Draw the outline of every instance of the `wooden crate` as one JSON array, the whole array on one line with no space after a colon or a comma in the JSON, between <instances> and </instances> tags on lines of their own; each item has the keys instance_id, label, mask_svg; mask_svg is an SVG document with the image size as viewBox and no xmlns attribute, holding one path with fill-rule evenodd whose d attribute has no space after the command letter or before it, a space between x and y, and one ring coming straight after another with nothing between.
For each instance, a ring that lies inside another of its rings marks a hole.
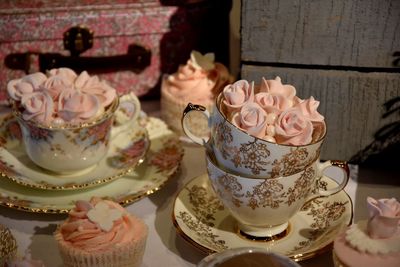
<instances>
[{"instance_id":1,"label":"wooden crate","mask_svg":"<svg viewBox=\"0 0 400 267\"><path fill-rule=\"evenodd\" d=\"M376 141L375 134L386 125L400 123L400 112L394 112L386 117L382 117L386 112L385 103L400 96L400 70L398 62L400 47L400 1L378 0L355 1L337 0L302 1L280 0L269 0L255 1L243 0L242 5L241 74L242 78L259 82L264 77L271 79L278 75L283 81L294 85L299 95L304 98L312 95L322 102L319 110L326 118L328 126L328 135L322 151L322 159L338 159L349 160Z\"/></svg>"}]
</instances>

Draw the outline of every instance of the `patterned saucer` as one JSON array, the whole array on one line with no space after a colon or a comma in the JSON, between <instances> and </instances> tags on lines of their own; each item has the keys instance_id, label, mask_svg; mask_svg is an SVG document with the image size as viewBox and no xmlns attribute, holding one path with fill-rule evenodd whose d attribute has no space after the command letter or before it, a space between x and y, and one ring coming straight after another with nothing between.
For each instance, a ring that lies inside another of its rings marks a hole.
<instances>
[{"instance_id":1,"label":"patterned saucer","mask_svg":"<svg viewBox=\"0 0 400 267\"><path fill-rule=\"evenodd\" d=\"M32 162L26 154L21 137L20 129L13 115L11 114L4 117L0 122L0 170L1 176L9 179L18 184L29 187L42 189L55 190L63 190L80 189L92 186L96 186L113 180L133 170L139 164L143 162L147 151L150 145L146 129L142 127L134 127L118 133L112 137L109 150L106 155L99 163L87 170L70 174L56 174L39 167Z\"/></svg>"},{"instance_id":2,"label":"patterned saucer","mask_svg":"<svg viewBox=\"0 0 400 267\"><path fill-rule=\"evenodd\" d=\"M183 147L178 138L173 132L169 130L165 123L159 119L149 117L144 122L149 135L151 145L146 155L146 160L132 171L111 182L101 185L84 189L55 191L57 190L42 190L19 185L7 179L0 179L0 205L6 206L11 208L38 213L65 213L72 209L76 200L89 200L93 196L111 199L123 205L127 205L155 192L161 188L176 172L182 159L183 153Z\"/></svg>"},{"instance_id":3,"label":"patterned saucer","mask_svg":"<svg viewBox=\"0 0 400 267\"><path fill-rule=\"evenodd\" d=\"M335 237L340 232L351 223L353 214L353 206L350 197L343 191L327 197L317 198L308 202L304 206L289 222L289 227L283 235L270 241L249 239L238 231L235 220L224 207L215 194L209 182L207 173L192 180L180 191L175 200L173 214L173 221L179 235L196 247L206 253L220 252L228 249L240 247L259 247L288 256L297 261L308 259L329 249ZM334 186L336 182L330 178L324 177L319 185L328 188Z\"/></svg>"}]
</instances>

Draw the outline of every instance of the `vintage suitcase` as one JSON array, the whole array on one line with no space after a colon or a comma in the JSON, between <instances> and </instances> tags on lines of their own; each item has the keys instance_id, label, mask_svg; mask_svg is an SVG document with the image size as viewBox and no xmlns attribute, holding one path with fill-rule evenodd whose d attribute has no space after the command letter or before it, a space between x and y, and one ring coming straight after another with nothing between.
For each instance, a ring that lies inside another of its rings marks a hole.
<instances>
[{"instance_id":1,"label":"vintage suitcase","mask_svg":"<svg viewBox=\"0 0 400 267\"><path fill-rule=\"evenodd\" d=\"M54 67L68 66L78 71L85 69L92 74L96 74L108 81L122 94L131 91L140 96L148 94L153 88L157 89L162 74L174 72L180 63L186 62L192 48L205 52L214 52L220 61L227 63L228 53L228 19L231 1L213 1L201 0L193 1L119 0L115 1L99 0L86 1L80 0L69 1L51 0L17 1L0 1L0 100L6 99L5 89L7 81L29 72L42 71ZM220 36L217 43L214 36Z\"/></svg>"}]
</instances>

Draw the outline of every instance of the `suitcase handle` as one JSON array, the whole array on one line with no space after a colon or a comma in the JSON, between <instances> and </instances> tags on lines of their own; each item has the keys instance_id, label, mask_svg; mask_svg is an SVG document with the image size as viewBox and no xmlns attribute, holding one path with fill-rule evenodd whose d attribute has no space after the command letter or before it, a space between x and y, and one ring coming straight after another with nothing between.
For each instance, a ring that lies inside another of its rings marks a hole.
<instances>
[{"instance_id":1,"label":"suitcase handle","mask_svg":"<svg viewBox=\"0 0 400 267\"><path fill-rule=\"evenodd\" d=\"M71 28L64 33L64 47L71 52L71 56L65 56L59 53L40 53L36 52L16 53L7 55L4 61L6 67L15 70L24 70L27 74L37 70L37 66L33 66L36 57L38 57L39 67L39 71L44 72L47 70L54 68L67 67L79 72L86 70L92 73L106 73L124 70L129 70L135 73L139 73L150 65L151 57L151 51L141 46L133 44L128 47L127 54L121 55L98 57L84 57L78 56L83 52L91 48L93 44L93 32L82 26L79 26Z\"/></svg>"}]
</instances>

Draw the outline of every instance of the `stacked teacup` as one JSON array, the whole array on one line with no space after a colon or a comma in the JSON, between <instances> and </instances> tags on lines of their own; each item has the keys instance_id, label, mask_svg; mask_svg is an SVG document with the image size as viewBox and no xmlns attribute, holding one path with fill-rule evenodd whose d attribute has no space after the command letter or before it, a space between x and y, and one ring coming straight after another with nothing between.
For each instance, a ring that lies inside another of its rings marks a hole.
<instances>
[{"instance_id":1,"label":"stacked teacup","mask_svg":"<svg viewBox=\"0 0 400 267\"><path fill-rule=\"evenodd\" d=\"M262 79L261 84L257 86L245 80L240 80L225 87L216 100L215 105L211 113L201 106L189 103L183 114L182 125L187 136L194 142L205 146L207 169L211 184L216 194L238 223L238 228L243 235L258 238L273 238L287 231L290 219L297 213L306 202L316 197L327 196L343 190L349 178L349 170L345 161L330 161L320 162L320 150L326 134L326 125L323 117L317 110L319 103L313 97L304 100L296 96L296 90L293 86L283 84L278 76L275 80ZM193 134L186 122L186 115L194 111L202 112L208 119L210 130L210 138L206 140ZM341 182L334 188L323 188L319 183L326 169L331 167L338 168L344 173Z\"/></svg>"}]
</instances>

